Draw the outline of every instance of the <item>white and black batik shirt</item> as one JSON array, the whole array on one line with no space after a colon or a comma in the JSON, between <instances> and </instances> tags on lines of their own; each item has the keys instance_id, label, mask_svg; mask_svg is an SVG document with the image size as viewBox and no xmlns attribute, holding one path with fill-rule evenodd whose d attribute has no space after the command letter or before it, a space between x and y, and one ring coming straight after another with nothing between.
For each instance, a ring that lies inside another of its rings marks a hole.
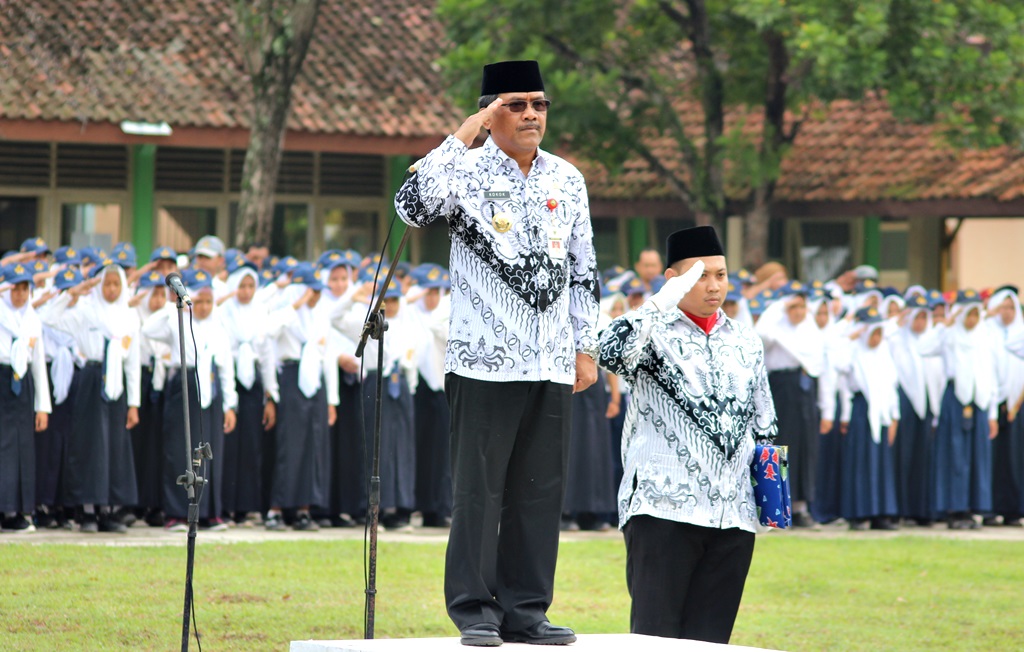
<instances>
[{"instance_id":1,"label":"white and black batik shirt","mask_svg":"<svg viewBox=\"0 0 1024 652\"><path fill-rule=\"evenodd\" d=\"M442 216L448 220L451 242L451 313L445 370L465 377L493 381L551 381L569 385L575 382L575 355L595 342L594 331L599 311L597 273L586 185L578 170L563 159L539 149L528 177L524 177L517 164L488 139L481 147L470 151L461 141L451 136L427 155L397 193L395 203L399 216L410 225L423 226ZM504 233L495 227L495 217L507 219L511 226Z\"/></svg>"},{"instance_id":2,"label":"white and black batik shirt","mask_svg":"<svg viewBox=\"0 0 1024 652\"><path fill-rule=\"evenodd\" d=\"M717 322L708 335L676 307L663 314L647 304L616 319L601 333L599 365L627 379L633 387L622 436L623 478L618 495L620 528L633 516L644 515L706 527L754 531L758 520L749 471L756 443L772 442L776 433L776 418L764 364L763 344L753 330L718 312Z\"/></svg>"}]
</instances>

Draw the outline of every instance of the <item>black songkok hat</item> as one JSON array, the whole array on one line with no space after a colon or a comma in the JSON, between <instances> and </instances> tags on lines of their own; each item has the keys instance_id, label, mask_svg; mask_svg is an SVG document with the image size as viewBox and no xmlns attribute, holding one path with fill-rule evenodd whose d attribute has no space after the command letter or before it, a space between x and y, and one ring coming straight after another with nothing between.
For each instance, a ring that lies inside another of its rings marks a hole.
<instances>
[{"instance_id":1,"label":"black songkok hat","mask_svg":"<svg viewBox=\"0 0 1024 652\"><path fill-rule=\"evenodd\" d=\"M529 92L544 91L544 86L538 62L533 60L507 61L484 65L481 89L481 96L494 95L511 92Z\"/></svg>"},{"instance_id":2,"label":"black songkok hat","mask_svg":"<svg viewBox=\"0 0 1024 652\"><path fill-rule=\"evenodd\" d=\"M709 256L726 255L715 230L712 226L699 226L674 232L666 240L666 262L669 267L683 259Z\"/></svg>"}]
</instances>

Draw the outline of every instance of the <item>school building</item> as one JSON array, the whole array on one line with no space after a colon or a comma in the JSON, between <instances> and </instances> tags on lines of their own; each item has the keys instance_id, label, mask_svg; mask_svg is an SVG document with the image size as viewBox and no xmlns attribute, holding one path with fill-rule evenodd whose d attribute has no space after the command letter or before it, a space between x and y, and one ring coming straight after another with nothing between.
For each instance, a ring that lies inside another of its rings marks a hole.
<instances>
[{"instance_id":1,"label":"school building","mask_svg":"<svg viewBox=\"0 0 1024 652\"><path fill-rule=\"evenodd\" d=\"M51 244L106 245L130 239L142 253L159 244L186 251L201 234L214 233L233 245L242 165L248 137L248 82L236 42L232 4L187 0L106 0L100 13L92 4L66 0L23 0L0 13L0 52L6 68L0 83L0 251L15 248L23 239L39 233ZM880 268L883 284L955 287L1024 284L1024 271L1009 262L1024 235L1024 153L1007 148L980 151L952 149L942 142L936 128L898 123L878 97L857 102L836 102L804 125L783 165L772 222L769 253L803 279L826 278L864 261ZM444 93L445 83L436 62L447 41L429 0L324 2L303 71L296 83L276 199L271 248L276 253L312 258L328 247L379 250L392 215L392 198L410 163L438 144L465 116ZM645 245L662 248L666 234L691 223L686 207L639 161L614 178L592 163L578 161L588 180L599 265L628 264ZM448 241L443 223L413 233L411 260L447 263ZM739 261L742 219L730 218L726 236L731 261Z\"/></svg>"}]
</instances>

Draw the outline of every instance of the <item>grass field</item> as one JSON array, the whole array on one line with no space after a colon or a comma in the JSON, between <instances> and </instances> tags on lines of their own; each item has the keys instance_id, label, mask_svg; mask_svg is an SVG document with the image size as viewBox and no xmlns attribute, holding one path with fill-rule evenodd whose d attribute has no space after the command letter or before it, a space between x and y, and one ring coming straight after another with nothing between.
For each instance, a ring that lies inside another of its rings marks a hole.
<instances>
[{"instance_id":1,"label":"grass field","mask_svg":"<svg viewBox=\"0 0 1024 652\"><path fill-rule=\"evenodd\" d=\"M1024 573L1020 543L1011 541L959 541L936 537L900 537L884 540L820 539L773 535L759 538L732 643L790 650L1024 650ZM185 552L183 547L115 547L27 544L0 545L0 650L179 649ZM245 544L204 543L197 548L195 587L197 616L205 650L286 650L290 639L362 637L363 577L361 541L295 541ZM442 597L443 543L382 543L379 554L377 637L453 636L457 633L446 617ZM587 633L628 632L629 601L624 582L624 547L615 538L562 543L552 620Z\"/></svg>"}]
</instances>

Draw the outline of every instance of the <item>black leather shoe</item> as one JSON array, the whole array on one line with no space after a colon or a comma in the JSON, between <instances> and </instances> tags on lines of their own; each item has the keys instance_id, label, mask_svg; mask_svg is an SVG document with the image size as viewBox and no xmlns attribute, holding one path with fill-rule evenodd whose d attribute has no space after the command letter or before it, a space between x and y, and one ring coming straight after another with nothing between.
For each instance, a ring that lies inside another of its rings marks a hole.
<instances>
[{"instance_id":1,"label":"black leather shoe","mask_svg":"<svg viewBox=\"0 0 1024 652\"><path fill-rule=\"evenodd\" d=\"M499 633L499 629L496 625L489 623L481 623L475 625L469 626L461 630L461 644L468 646L500 646L503 641Z\"/></svg>"},{"instance_id":2,"label":"black leather shoe","mask_svg":"<svg viewBox=\"0 0 1024 652\"><path fill-rule=\"evenodd\" d=\"M545 645L567 645L576 642L576 636L571 628L555 626L547 621L540 621L523 630L515 631L502 631L501 638L507 642L516 642Z\"/></svg>"}]
</instances>

